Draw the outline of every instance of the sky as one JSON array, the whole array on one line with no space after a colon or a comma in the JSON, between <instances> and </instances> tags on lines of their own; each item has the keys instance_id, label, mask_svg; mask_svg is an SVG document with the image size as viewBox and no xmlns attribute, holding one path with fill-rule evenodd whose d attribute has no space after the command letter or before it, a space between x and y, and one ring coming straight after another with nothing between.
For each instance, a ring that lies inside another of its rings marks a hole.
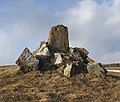
<instances>
[{"instance_id":1,"label":"sky","mask_svg":"<svg viewBox=\"0 0 120 102\"><path fill-rule=\"evenodd\" d=\"M0 0L0 65L6 65L15 64L16 59L17 59L25 47L29 48L31 52L38 48L41 41L47 41L48 35L51 27L60 24L62 24L68 27L69 33L69 42L71 47L82 47L86 48L89 52L89 56L95 60L96 62L107 63L119 63L120 61L120 5L120 0Z\"/></svg>"}]
</instances>

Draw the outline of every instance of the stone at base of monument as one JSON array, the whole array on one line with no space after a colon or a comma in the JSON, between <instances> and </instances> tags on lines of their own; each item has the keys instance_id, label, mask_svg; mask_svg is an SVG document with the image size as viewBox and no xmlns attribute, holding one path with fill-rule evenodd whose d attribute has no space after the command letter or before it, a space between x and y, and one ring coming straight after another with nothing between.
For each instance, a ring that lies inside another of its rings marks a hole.
<instances>
[{"instance_id":1,"label":"stone at base of monument","mask_svg":"<svg viewBox=\"0 0 120 102\"><path fill-rule=\"evenodd\" d=\"M92 77L93 74L95 74L100 78L101 78L105 79L107 74L107 70L105 69L101 63L100 63L92 62L94 63L90 63L87 65L88 75L89 73Z\"/></svg>"},{"instance_id":2,"label":"stone at base of monument","mask_svg":"<svg viewBox=\"0 0 120 102\"><path fill-rule=\"evenodd\" d=\"M67 77L72 77L74 75L75 69L73 66L72 62L71 64L67 64L67 66L64 71L64 75Z\"/></svg>"},{"instance_id":3,"label":"stone at base of monument","mask_svg":"<svg viewBox=\"0 0 120 102\"><path fill-rule=\"evenodd\" d=\"M82 65L82 68L79 61L78 62L74 62L68 63L65 69L64 70L64 76L68 77L72 77L76 75L81 74L84 76L85 76L86 72L87 74L86 68L87 67Z\"/></svg>"},{"instance_id":4,"label":"stone at base of monument","mask_svg":"<svg viewBox=\"0 0 120 102\"><path fill-rule=\"evenodd\" d=\"M16 63L20 68L20 70L24 72L25 73L30 71L35 70L38 68L39 60L35 57L34 57L27 47L23 50L23 52L22 53L17 60Z\"/></svg>"},{"instance_id":5,"label":"stone at base of monument","mask_svg":"<svg viewBox=\"0 0 120 102\"><path fill-rule=\"evenodd\" d=\"M70 47L69 52L70 53L74 56L72 57L74 61L75 59L76 61L79 60L77 61L81 60L86 64L90 63L89 62L87 59L89 52L84 48L80 48L76 47L74 48Z\"/></svg>"},{"instance_id":6,"label":"stone at base of monument","mask_svg":"<svg viewBox=\"0 0 120 102\"><path fill-rule=\"evenodd\" d=\"M54 53L54 64L58 67L60 67L63 63L63 59L61 54L59 53Z\"/></svg>"}]
</instances>

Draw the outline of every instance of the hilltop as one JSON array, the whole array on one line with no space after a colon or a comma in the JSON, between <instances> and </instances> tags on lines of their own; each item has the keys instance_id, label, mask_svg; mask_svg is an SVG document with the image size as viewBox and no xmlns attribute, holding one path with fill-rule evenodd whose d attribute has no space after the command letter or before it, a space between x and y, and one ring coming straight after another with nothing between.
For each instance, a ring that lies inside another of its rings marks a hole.
<instances>
[{"instance_id":1,"label":"hilltop","mask_svg":"<svg viewBox=\"0 0 120 102\"><path fill-rule=\"evenodd\" d=\"M75 77L70 78L70 79L63 76L57 72L57 70L50 71L46 71L44 74L38 71L32 71L26 74L22 73L16 65L12 66L1 66L0 69L0 102L46 102L119 102L120 100L120 74L108 73L107 80L105 83L103 80L99 79L95 76L96 77L92 78L88 76L85 78L84 78L80 75L78 75Z\"/></svg>"},{"instance_id":2,"label":"hilltop","mask_svg":"<svg viewBox=\"0 0 120 102\"><path fill-rule=\"evenodd\" d=\"M89 51L86 50L86 48L76 47L70 47L69 44L68 29L66 26L62 25L52 26L49 33L48 40L46 41L41 41L40 44L39 48L34 50L33 52L30 52L29 48L25 47L25 48L20 55L16 61L15 61L17 65L5 66L1 66L0 69L0 102L120 102L120 74L109 72L108 73L107 68L103 67L106 66L99 63L98 63L91 58L89 56ZM110 67L108 67L108 69L113 69Z\"/></svg>"}]
</instances>

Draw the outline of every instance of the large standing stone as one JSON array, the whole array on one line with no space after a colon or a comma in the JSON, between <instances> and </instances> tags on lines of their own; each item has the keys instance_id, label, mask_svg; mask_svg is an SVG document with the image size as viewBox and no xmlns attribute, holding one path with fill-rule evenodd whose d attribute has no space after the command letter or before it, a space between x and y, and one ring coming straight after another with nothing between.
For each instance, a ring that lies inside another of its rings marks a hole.
<instances>
[{"instance_id":1,"label":"large standing stone","mask_svg":"<svg viewBox=\"0 0 120 102\"><path fill-rule=\"evenodd\" d=\"M54 26L52 27L50 33L49 31L48 44L53 46L57 48L66 52L68 52L69 48L68 32L68 28L62 25L56 25L58 26Z\"/></svg>"},{"instance_id":2,"label":"large standing stone","mask_svg":"<svg viewBox=\"0 0 120 102\"><path fill-rule=\"evenodd\" d=\"M33 55L29 50L27 47L23 50L23 52L22 53L17 60L16 63L20 68L20 70L26 73L27 72L34 70L36 70L39 63L39 60L35 57Z\"/></svg>"}]
</instances>

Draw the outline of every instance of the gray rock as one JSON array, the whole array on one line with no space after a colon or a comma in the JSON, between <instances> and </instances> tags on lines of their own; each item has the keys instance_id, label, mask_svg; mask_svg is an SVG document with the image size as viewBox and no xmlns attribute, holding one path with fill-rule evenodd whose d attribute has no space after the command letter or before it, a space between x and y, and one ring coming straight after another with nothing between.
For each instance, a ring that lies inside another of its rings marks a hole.
<instances>
[{"instance_id":1,"label":"gray rock","mask_svg":"<svg viewBox=\"0 0 120 102\"><path fill-rule=\"evenodd\" d=\"M75 63L71 63L67 64L66 68L64 70L64 76L68 77L72 77L78 74L82 73L81 68L80 68L78 63L77 62Z\"/></svg>"},{"instance_id":2,"label":"gray rock","mask_svg":"<svg viewBox=\"0 0 120 102\"><path fill-rule=\"evenodd\" d=\"M64 69L64 76L69 77L73 76L72 73L74 73L74 68L73 68L73 64L71 63L70 64L67 64L67 67ZM72 69L73 69L73 70ZM72 71L73 71L73 72Z\"/></svg>"},{"instance_id":3,"label":"gray rock","mask_svg":"<svg viewBox=\"0 0 120 102\"><path fill-rule=\"evenodd\" d=\"M53 62L51 60L51 56L52 56L49 49L47 42L43 41L40 43L40 48L36 51L35 55L36 57L39 61L38 70L44 71L49 70L51 70L51 66L53 66Z\"/></svg>"},{"instance_id":4,"label":"gray rock","mask_svg":"<svg viewBox=\"0 0 120 102\"><path fill-rule=\"evenodd\" d=\"M107 72L107 70L103 67L104 66L100 63L92 62L94 63L89 63L87 66L88 73L91 75L95 74L100 78L101 78L105 79Z\"/></svg>"},{"instance_id":5,"label":"gray rock","mask_svg":"<svg viewBox=\"0 0 120 102\"><path fill-rule=\"evenodd\" d=\"M84 48L79 48L79 52L80 50L83 55L84 53L84 56L86 56L90 53Z\"/></svg>"},{"instance_id":6,"label":"gray rock","mask_svg":"<svg viewBox=\"0 0 120 102\"><path fill-rule=\"evenodd\" d=\"M16 64L21 68L19 69L25 73L30 71L35 70L38 68L39 60L34 56L33 55L29 50L27 47L26 47L21 54L17 60L16 59Z\"/></svg>"},{"instance_id":7,"label":"gray rock","mask_svg":"<svg viewBox=\"0 0 120 102\"><path fill-rule=\"evenodd\" d=\"M57 48L66 52L68 52L69 48L68 32L68 28L62 25L56 25L58 26L54 26L52 27L50 32L49 33L48 40L48 44L53 46Z\"/></svg>"}]
</instances>

